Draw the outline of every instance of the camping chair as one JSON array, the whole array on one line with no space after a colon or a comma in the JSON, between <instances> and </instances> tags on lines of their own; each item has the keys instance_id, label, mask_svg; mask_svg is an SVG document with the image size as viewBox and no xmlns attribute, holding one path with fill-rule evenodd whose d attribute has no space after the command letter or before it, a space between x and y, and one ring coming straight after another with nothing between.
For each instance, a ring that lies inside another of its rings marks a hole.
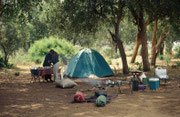
<instances>
[{"instance_id":1,"label":"camping chair","mask_svg":"<svg viewBox=\"0 0 180 117\"><path fill-rule=\"evenodd\" d=\"M167 74L167 70L160 67L157 67L155 70L155 77L159 78L159 80L164 81L166 87L167 80L168 82L170 79Z\"/></svg>"}]
</instances>

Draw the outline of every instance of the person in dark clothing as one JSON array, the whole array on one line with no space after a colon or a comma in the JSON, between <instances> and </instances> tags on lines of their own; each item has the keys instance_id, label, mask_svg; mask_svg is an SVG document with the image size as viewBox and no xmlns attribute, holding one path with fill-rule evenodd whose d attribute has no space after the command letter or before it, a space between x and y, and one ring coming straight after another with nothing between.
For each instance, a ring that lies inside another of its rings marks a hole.
<instances>
[{"instance_id":1,"label":"person in dark clothing","mask_svg":"<svg viewBox=\"0 0 180 117\"><path fill-rule=\"evenodd\" d=\"M51 56L50 51L45 57L45 59L43 63L43 67L51 67L52 55ZM45 74L45 79L48 83L48 78L52 83L51 74L47 74L46 76Z\"/></svg>"}]
</instances>

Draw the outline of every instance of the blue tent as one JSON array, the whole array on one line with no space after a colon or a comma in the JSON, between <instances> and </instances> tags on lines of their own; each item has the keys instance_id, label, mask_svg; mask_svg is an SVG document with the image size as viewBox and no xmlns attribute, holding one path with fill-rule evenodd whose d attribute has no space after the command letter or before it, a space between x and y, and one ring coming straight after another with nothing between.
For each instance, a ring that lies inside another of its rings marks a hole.
<instances>
[{"instance_id":1,"label":"blue tent","mask_svg":"<svg viewBox=\"0 0 180 117\"><path fill-rule=\"evenodd\" d=\"M92 49L83 49L74 56L73 57L70 61L67 68L66 73L66 74L68 77L77 78L86 78L92 74L98 77L102 77L115 75L113 73L113 72L103 57L96 51Z\"/></svg>"}]
</instances>

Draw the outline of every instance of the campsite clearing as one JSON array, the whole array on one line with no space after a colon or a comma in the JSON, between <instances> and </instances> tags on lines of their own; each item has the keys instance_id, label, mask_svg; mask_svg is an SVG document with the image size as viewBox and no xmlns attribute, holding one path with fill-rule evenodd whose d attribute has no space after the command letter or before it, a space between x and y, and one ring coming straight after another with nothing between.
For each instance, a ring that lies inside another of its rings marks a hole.
<instances>
[{"instance_id":1,"label":"campsite clearing","mask_svg":"<svg viewBox=\"0 0 180 117\"><path fill-rule=\"evenodd\" d=\"M180 80L179 69L168 69L169 77L173 79L168 83L167 88L163 87L156 91L151 91L149 90L134 92L131 95L128 91L128 89L124 88L123 93L118 95L118 97L114 99L108 104L104 107L96 107L94 103L72 103L73 97L77 90L83 90L86 98L94 95L94 91L92 86L88 84L84 83L80 80L75 80L79 85L71 89L66 89L56 88L54 83L29 83L31 76L28 67L20 66L17 68L4 71L0 71L0 116L3 117L65 117L95 117L93 116L102 117L179 117L180 113ZM15 72L20 72L19 76L14 75Z\"/></svg>"}]
</instances>

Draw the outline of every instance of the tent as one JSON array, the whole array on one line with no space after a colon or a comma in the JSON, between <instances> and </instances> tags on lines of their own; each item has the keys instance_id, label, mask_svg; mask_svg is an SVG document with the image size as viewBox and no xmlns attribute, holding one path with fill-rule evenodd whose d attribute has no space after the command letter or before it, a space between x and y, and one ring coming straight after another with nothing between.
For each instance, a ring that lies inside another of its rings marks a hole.
<instances>
[{"instance_id":1,"label":"tent","mask_svg":"<svg viewBox=\"0 0 180 117\"><path fill-rule=\"evenodd\" d=\"M66 75L69 77L76 78L86 78L90 76L90 75L94 75L98 77L102 77L115 75L113 73L113 72L103 57L96 51L92 49L83 49L74 56L72 58L69 63L66 71Z\"/></svg>"}]
</instances>

